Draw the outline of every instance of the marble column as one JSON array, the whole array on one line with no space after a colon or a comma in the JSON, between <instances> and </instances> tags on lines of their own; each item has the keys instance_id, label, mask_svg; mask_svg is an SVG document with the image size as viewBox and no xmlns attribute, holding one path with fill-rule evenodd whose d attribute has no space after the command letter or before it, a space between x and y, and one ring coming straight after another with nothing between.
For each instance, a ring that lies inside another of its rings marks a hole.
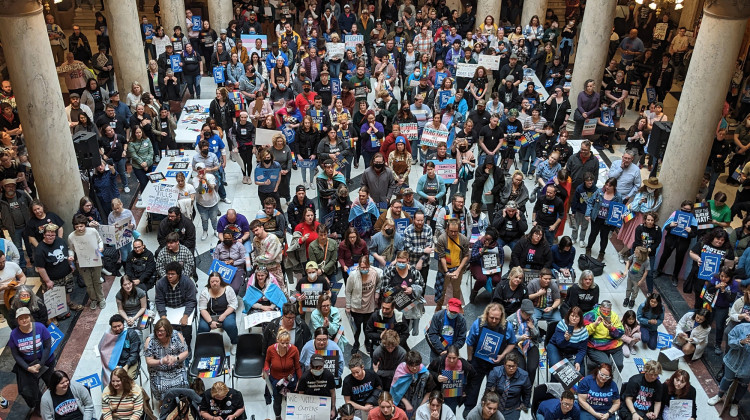
<instances>
[{"instance_id":1,"label":"marble column","mask_svg":"<svg viewBox=\"0 0 750 420\"><path fill-rule=\"evenodd\" d=\"M679 27L686 27L688 31L692 31L695 24L696 18L698 11L698 6L701 0L683 0L683 7L681 11L679 23Z\"/></svg>"},{"instance_id":2,"label":"marble column","mask_svg":"<svg viewBox=\"0 0 750 420\"><path fill-rule=\"evenodd\" d=\"M219 34L221 29L226 29L229 23L233 18L232 0L210 0L208 3L208 8L209 20L212 28Z\"/></svg>"},{"instance_id":3,"label":"marble column","mask_svg":"<svg viewBox=\"0 0 750 420\"><path fill-rule=\"evenodd\" d=\"M117 84L117 89L121 92L121 100L125 99L126 94L130 91L132 83L137 80L147 91L147 69L140 29L140 21L136 2L132 1L112 0L105 0L105 9L108 14L109 30Z\"/></svg>"},{"instance_id":4,"label":"marble column","mask_svg":"<svg viewBox=\"0 0 750 420\"><path fill-rule=\"evenodd\" d=\"M181 26L183 35L187 33L187 28L185 28L185 23L186 19L185 12L185 5L184 0L160 0L161 14L162 22L166 35L170 37L172 36L174 26Z\"/></svg>"},{"instance_id":5,"label":"marble column","mask_svg":"<svg viewBox=\"0 0 750 420\"><path fill-rule=\"evenodd\" d=\"M24 134L39 196L48 209L59 215L68 222L78 208L79 200L84 194L60 86L48 38L41 2L37 0L5 0L0 9L0 36L5 46L24 45L24 49L5 48L5 56L17 103L19 116L23 124ZM35 51L31 55L25 51Z\"/></svg>"},{"instance_id":6,"label":"marble column","mask_svg":"<svg viewBox=\"0 0 750 420\"><path fill-rule=\"evenodd\" d=\"M476 26L477 28L484 22L485 18L489 15L493 17L496 24L500 22L501 9L502 5L501 1L497 0L479 0L476 9ZM476 28L472 28L474 31Z\"/></svg>"},{"instance_id":7,"label":"marble column","mask_svg":"<svg viewBox=\"0 0 750 420\"><path fill-rule=\"evenodd\" d=\"M578 44L575 50L574 70L572 76L570 95L571 107L575 110L578 93L583 89L586 80L593 79L597 90L600 86L607 60L609 41L612 31L616 7L616 1L605 0L607 1L588 1L583 19Z\"/></svg>"},{"instance_id":8,"label":"marble column","mask_svg":"<svg viewBox=\"0 0 750 420\"><path fill-rule=\"evenodd\" d=\"M663 203L660 210L660 220L665 220L680 204L683 200L694 198L703 176L713 140L717 123L721 116L721 112L732 74L727 71L717 71L717 69L733 69L735 64L750 13L750 2L737 3L733 0L706 1L703 18L672 127L659 178L664 186Z\"/></svg>"},{"instance_id":9,"label":"marble column","mask_svg":"<svg viewBox=\"0 0 750 420\"><path fill-rule=\"evenodd\" d=\"M524 27L528 25L534 15L538 16L540 24L544 24L545 13L547 6L547 0L525 0L523 6L521 21L521 25Z\"/></svg>"}]
</instances>

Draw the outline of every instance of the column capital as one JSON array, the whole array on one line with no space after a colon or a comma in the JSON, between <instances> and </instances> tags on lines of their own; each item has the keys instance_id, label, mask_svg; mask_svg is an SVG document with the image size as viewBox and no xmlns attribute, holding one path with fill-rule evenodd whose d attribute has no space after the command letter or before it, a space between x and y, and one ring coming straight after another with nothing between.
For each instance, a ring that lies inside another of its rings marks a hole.
<instances>
[{"instance_id":1,"label":"column capital","mask_svg":"<svg viewBox=\"0 0 750 420\"><path fill-rule=\"evenodd\" d=\"M704 7L704 12L717 18L723 19L740 20L745 20L750 18L750 0L706 0Z\"/></svg>"},{"instance_id":2,"label":"column capital","mask_svg":"<svg viewBox=\"0 0 750 420\"><path fill-rule=\"evenodd\" d=\"M30 15L43 12L42 0L0 0L0 16L7 17Z\"/></svg>"}]
</instances>

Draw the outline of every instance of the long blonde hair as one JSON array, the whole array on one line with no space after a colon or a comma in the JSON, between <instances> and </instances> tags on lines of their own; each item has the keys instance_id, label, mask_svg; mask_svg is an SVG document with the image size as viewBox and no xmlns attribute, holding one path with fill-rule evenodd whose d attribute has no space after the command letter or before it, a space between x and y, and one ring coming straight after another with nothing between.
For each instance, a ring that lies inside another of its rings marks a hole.
<instances>
[{"instance_id":1,"label":"long blonde hair","mask_svg":"<svg viewBox=\"0 0 750 420\"><path fill-rule=\"evenodd\" d=\"M499 324L504 330L506 322L506 316L503 307L499 304L501 303L493 302L486 306L484 312L479 318L480 322L480 326L486 325L487 321L488 315L490 311L499 310L501 314Z\"/></svg>"}]
</instances>

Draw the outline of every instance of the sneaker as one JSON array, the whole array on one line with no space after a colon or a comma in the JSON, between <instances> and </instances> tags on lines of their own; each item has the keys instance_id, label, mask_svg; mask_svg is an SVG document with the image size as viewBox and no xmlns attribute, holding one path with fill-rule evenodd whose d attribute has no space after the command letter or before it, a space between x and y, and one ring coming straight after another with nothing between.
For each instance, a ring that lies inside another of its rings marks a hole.
<instances>
[{"instance_id":1,"label":"sneaker","mask_svg":"<svg viewBox=\"0 0 750 420\"><path fill-rule=\"evenodd\" d=\"M99 280L100 284L105 282L105 279L102 277L101 276Z\"/></svg>"},{"instance_id":2,"label":"sneaker","mask_svg":"<svg viewBox=\"0 0 750 420\"><path fill-rule=\"evenodd\" d=\"M738 404L731 404L729 413L730 417L736 418L737 416L738 418Z\"/></svg>"},{"instance_id":3,"label":"sneaker","mask_svg":"<svg viewBox=\"0 0 750 420\"><path fill-rule=\"evenodd\" d=\"M621 264L625 264L626 261L624 256L623 255L618 253L618 259Z\"/></svg>"},{"instance_id":4,"label":"sneaker","mask_svg":"<svg viewBox=\"0 0 750 420\"><path fill-rule=\"evenodd\" d=\"M205 241L207 239L208 235L207 231L204 231L201 237L201 241Z\"/></svg>"},{"instance_id":5,"label":"sneaker","mask_svg":"<svg viewBox=\"0 0 750 420\"><path fill-rule=\"evenodd\" d=\"M126 193L130 193L131 191L129 187L127 186L124 187L124 192Z\"/></svg>"},{"instance_id":6,"label":"sneaker","mask_svg":"<svg viewBox=\"0 0 750 420\"><path fill-rule=\"evenodd\" d=\"M231 347L231 355L236 355L237 344L236 346L236 344L232 344Z\"/></svg>"},{"instance_id":7,"label":"sneaker","mask_svg":"<svg viewBox=\"0 0 750 420\"><path fill-rule=\"evenodd\" d=\"M718 346L714 348L714 354L718 356L722 355L723 352L720 346Z\"/></svg>"},{"instance_id":8,"label":"sneaker","mask_svg":"<svg viewBox=\"0 0 750 420\"><path fill-rule=\"evenodd\" d=\"M637 351L636 346L634 346L630 348L630 353L632 356L636 356L637 355Z\"/></svg>"},{"instance_id":9,"label":"sneaker","mask_svg":"<svg viewBox=\"0 0 750 420\"><path fill-rule=\"evenodd\" d=\"M91 310L95 310L97 307L97 301L91 300L90 304L90 308Z\"/></svg>"},{"instance_id":10,"label":"sneaker","mask_svg":"<svg viewBox=\"0 0 750 420\"><path fill-rule=\"evenodd\" d=\"M106 305L106 301L100 301L99 304L99 308L101 309L105 309Z\"/></svg>"},{"instance_id":11,"label":"sneaker","mask_svg":"<svg viewBox=\"0 0 750 420\"><path fill-rule=\"evenodd\" d=\"M528 180L533 180L533 176L532 174L528 174L527 177Z\"/></svg>"},{"instance_id":12,"label":"sneaker","mask_svg":"<svg viewBox=\"0 0 750 420\"><path fill-rule=\"evenodd\" d=\"M710 406L714 406L715 405L723 400L723 396L719 396L718 394L709 399L707 402Z\"/></svg>"},{"instance_id":13,"label":"sneaker","mask_svg":"<svg viewBox=\"0 0 750 420\"><path fill-rule=\"evenodd\" d=\"M586 248L586 244L587 245L585 241L584 240L580 240L582 241L579 241L579 247L582 248Z\"/></svg>"},{"instance_id":14,"label":"sneaker","mask_svg":"<svg viewBox=\"0 0 750 420\"><path fill-rule=\"evenodd\" d=\"M633 299L631 299L629 303L628 308L632 309L635 305L635 300Z\"/></svg>"},{"instance_id":15,"label":"sneaker","mask_svg":"<svg viewBox=\"0 0 750 420\"><path fill-rule=\"evenodd\" d=\"M623 302L623 307L626 308L627 308L630 302L631 301L627 298L625 298Z\"/></svg>"},{"instance_id":16,"label":"sneaker","mask_svg":"<svg viewBox=\"0 0 750 420\"><path fill-rule=\"evenodd\" d=\"M215 230L213 235L217 238L218 238L218 231L217 233Z\"/></svg>"},{"instance_id":17,"label":"sneaker","mask_svg":"<svg viewBox=\"0 0 750 420\"><path fill-rule=\"evenodd\" d=\"M101 269L102 274L109 276L113 274L108 270L104 268Z\"/></svg>"},{"instance_id":18,"label":"sneaker","mask_svg":"<svg viewBox=\"0 0 750 420\"><path fill-rule=\"evenodd\" d=\"M672 286L677 287L678 285L678 281L676 277L672 276L671 277L671 282Z\"/></svg>"},{"instance_id":19,"label":"sneaker","mask_svg":"<svg viewBox=\"0 0 750 420\"><path fill-rule=\"evenodd\" d=\"M229 199L225 197L226 198L221 199L220 201L221 201L227 204L231 204L232 203Z\"/></svg>"}]
</instances>

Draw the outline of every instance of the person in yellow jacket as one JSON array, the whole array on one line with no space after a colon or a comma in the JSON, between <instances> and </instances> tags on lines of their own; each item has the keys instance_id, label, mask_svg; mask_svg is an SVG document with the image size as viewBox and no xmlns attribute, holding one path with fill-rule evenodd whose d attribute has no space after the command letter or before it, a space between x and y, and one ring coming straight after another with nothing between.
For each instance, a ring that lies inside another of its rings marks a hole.
<instances>
[{"instance_id":1,"label":"person in yellow jacket","mask_svg":"<svg viewBox=\"0 0 750 420\"><path fill-rule=\"evenodd\" d=\"M598 366L602 363L611 363L610 355L619 370L622 370L623 364L622 340L620 338L624 333L624 328L618 315L612 311L612 303L608 300L604 300L590 311L584 314L584 324L588 331L589 335L588 349L587 353L590 364Z\"/></svg>"}]
</instances>

